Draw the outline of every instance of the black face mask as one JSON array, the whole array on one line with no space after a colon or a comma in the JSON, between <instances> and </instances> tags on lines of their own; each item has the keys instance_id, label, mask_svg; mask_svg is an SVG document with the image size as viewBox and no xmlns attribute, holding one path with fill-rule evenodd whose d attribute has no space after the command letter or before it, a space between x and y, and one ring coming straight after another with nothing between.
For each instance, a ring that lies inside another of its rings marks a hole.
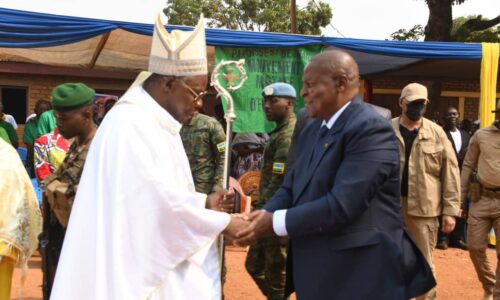
<instances>
[{"instance_id":1,"label":"black face mask","mask_svg":"<svg viewBox=\"0 0 500 300\"><path fill-rule=\"evenodd\" d=\"M425 113L426 109L426 103L424 102L419 101L417 102L413 102L408 104L407 107L406 115L409 119L413 121L417 121L421 119Z\"/></svg>"}]
</instances>

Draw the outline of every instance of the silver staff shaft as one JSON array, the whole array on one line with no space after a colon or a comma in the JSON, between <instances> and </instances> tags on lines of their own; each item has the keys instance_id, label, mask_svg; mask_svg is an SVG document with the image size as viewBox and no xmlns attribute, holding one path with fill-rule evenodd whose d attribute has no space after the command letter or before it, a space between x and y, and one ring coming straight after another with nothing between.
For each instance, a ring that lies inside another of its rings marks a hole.
<instances>
[{"instance_id":1,"label":"silver staff shaft","mask_svg":"<svg viewBox=\"0 0 500 300\"><path fill-rule=\"evenodd\" d=\"M222 186L225 191L229 188L232 141L232 124L236 117L234 110L234 105L232 97L229 91L233 92L240 88L247 79L246 72L244 68L244 60L240 59L239 61L226 61L222 60L215 68L212 73L211 80L211 84L216 90L222 101L226 100L226 111L225 115L226 125L226 135L224 159L223 181ZM219 76L222 69L223 68L230 65L236 67L240 73L239 84L233 87L231 76L226 76L228 80L228 85L227 89L222 86L219 81ZM221 295L223 295L223 284L222 284L224 264L224 258L225 248L224 237L220 234L219 241L219 246L221 266L220 273L221 271ZM239 208L239 205L234 204L235 208ZM235 196L235 202L238 199Z\"/></svg>"}]
</instances>

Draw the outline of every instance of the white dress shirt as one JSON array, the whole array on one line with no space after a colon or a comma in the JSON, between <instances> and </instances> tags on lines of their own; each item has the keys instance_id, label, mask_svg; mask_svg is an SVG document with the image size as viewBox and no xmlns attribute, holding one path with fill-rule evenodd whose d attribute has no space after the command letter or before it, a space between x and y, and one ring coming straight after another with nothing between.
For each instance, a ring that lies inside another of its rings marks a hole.
<instances>
[{"instance_id":1,"label":"white dress shirt","mask_svg":"<svg viewBox=\"0 0 500 300\"><path fill-rule=\"evenodd\" d=\"M462 140L460 130L456 129L455 131L450 131L451 137L452 137L456 152L459 153L462 146Z\"/></svg>"},{"instance_id":2,"label":"white dress shirt","mask_svg":"<svg viewBox=\"0 0 500 300\"><path fill-rule=\"evenodd\" d=\"M286 215L287 209L281 209L283 210L278 210L274 212L273 217L273 229L275 233L279 236L289 236L286 227ZM326 126L330 130L343 112L348 106L351 102L350 100L342 107L332 116L330 118L327 123L324 119L321 127Z\"/></svg>"}]
</instances>

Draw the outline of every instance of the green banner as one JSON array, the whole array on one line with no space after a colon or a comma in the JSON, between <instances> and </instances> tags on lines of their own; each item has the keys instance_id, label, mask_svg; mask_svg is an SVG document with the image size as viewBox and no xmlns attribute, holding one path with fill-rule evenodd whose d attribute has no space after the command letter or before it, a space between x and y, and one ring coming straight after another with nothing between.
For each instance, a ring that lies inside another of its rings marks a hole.
<instances>
[{"instance_id":1,"label":"green banner","mask_svg":"<svg viewBox=\"0 0 500 300\"><path fill-rule=\"evenodd\" d=\"M297 92L298 97L296 102L295 111L304 106L303 99L299 96L302 83L303 70L312 57L321 52L322 46L307 46L309 47L291 48L237 48L215 47L215 61L217 65L222 60L234 60L245 59L245 68L248 78L244 85L238 90L231 94L234 102L235 112L237 117L233 124L233 132L249 133L266 132L271 131L275 126L274 122L268 122L263 111L261 91L264 87L275 82L283 82L288 83L294 86ZM228 78L231 78L230 74L219 78L222 85L227 86ZM225 110L226 106L225 101L222 101Z\"/></svg>"}]
</instances>

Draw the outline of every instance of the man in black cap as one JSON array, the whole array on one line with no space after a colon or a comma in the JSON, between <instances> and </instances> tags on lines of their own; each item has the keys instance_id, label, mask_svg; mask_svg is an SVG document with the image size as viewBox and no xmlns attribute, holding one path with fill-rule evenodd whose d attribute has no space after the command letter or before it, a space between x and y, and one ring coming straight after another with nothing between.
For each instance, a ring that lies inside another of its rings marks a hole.
<instances>
[{"instance_id":1,"label":"man in black cap","mask_svg":"<svg viewBox=\"0 0 500 300\"><path fill-rule=\"evenodd\" d=\"M52 92L52 104L59 132L66 140L75 138L63 162L56 172L43 180L42 185L45 195L43 201L44 223L41 243L43 254L43 260L44 282L43 287L44 299L49 299L54 278L72 206L89 147L96 131L96 126L93 120L93 109L92 101L96 92L82 83L66 83L56 87Z\"/></svg>"}]
</instances>

